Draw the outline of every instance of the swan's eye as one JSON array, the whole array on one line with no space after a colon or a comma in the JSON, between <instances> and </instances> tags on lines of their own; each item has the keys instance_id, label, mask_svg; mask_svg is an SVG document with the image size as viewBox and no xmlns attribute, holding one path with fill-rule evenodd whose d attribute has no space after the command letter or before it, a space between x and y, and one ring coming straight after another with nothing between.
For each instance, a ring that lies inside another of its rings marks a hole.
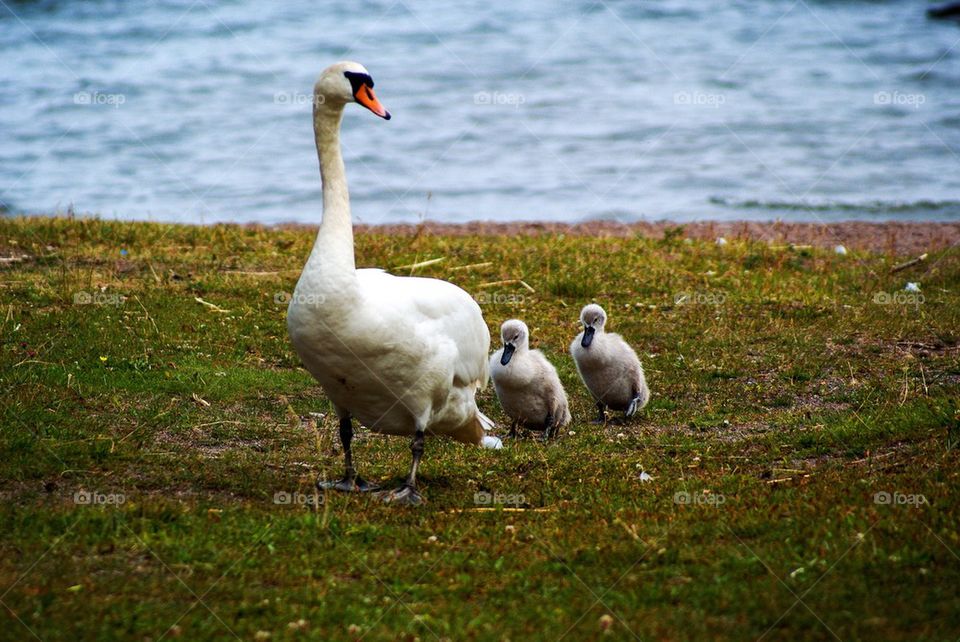
<instances>
[{"instance_id":1,"label":"swan's eye","mask_svg":"<svg viewBox=\"0 0 960 642\"><path fill-rule=\"evenodd\" d=\"M373 88L375 83L369 74L348 71L344 71L344 75L348 80L350 82L353 95L356 95L362 87Z\"/></svg>"}]
</instances>

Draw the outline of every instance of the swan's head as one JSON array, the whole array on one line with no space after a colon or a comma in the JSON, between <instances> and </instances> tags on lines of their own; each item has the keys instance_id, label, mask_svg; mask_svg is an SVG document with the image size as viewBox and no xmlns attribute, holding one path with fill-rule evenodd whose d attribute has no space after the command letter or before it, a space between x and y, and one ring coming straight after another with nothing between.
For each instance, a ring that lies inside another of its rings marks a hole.
<instances>
[{"instance_id":1,"label":"swan's head","mask_svg":"<svg viewBox=\"0 0 960 642\"><path fill-rule=\"evenodd\" d=\"M378 100L373 91L374 82L366 68L357 62L344 61L333 64L322 72L314 87L315 104L328 104L341 106L347 103L355 102L365 107L378 116L387 120L391 118L389 113Z\"/></svg>"},{"instance_id":2,"label":"swan's head","mask_svg":"<svg viewBox=\"0 0 960 642\"><path fill-rule=\"evenodd\" d=\"M504 366L508 364L512 356L517 349L526 350L528 346L529 336L529 331L527 326L523 321L516 319L512 319L503 323L501 327L501 336L504 347L500 362Z\"/></svg>"},{"instance_id":3,"label":"swan's head","mask_svg":"<svg viewBox=\"0 0 960 642\"><path fill-rule=\"evenodd\" d=\"M582 309L580 316L580 320L584 327L583 336L581 343L583 348L589 347L593 340L595 332L598 330L602 331L606 320L606 314L602 307L596 304L589 304Z\"/></svg>"}]
</instances>

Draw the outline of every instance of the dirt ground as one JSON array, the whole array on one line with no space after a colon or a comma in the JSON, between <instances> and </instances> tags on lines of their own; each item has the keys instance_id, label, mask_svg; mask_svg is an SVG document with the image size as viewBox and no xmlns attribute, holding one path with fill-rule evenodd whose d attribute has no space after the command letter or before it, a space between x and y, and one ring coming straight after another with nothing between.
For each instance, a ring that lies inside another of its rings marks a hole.
<instances>
[{"instance_id":1,"label":"dirt ground","mask_svg":"<svg viewBox=\"0 0 960 642\"><path fill-rule=\"evenodd\" d=\"M666 231L682 228L682 237L711 240L722 237L728 240L741 239L763 240L773 244L809 245L828 248L843 244L849 250L866 250L896 254L916 254L953 247L960 243L960 223L912 222L888 222L878 223L854 221L831 223L752 222L748 221L676 223L666 222L644 222L627 224L610 221L594 221L575 224L540 222L473 222L461 224L427 223L420 225L357 225L357 233L377 233L401 235L431 234L436 235L513 235L566 234L582 236L621 237L638 235L655 238L662 238Z\"/></svg>"}]
</instances>

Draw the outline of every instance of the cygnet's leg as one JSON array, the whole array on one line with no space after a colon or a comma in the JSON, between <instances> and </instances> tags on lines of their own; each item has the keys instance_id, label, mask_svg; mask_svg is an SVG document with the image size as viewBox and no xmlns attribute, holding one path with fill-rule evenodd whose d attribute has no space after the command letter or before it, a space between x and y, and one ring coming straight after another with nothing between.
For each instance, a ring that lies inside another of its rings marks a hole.
<instances>
[{"instance_id":1,"label":"cygnet's leg","mask_svg":"<svg viewBox=\"0 0 960 642\"><path fill-rule=\"evenodd\" d=\"M517 438L518 434L518 428L519 420L513 420L510 427L510 430L507 436L509 438Z\"/></svg>"},{"instance_id":2,"label":"cygnet's leg","mask_svg":"<svg viewBox=\"0 0 960 642\"><path fill-rule=\"evenodd\" d=\"M598 424L604 424L606 419L605 412L605 404L601 401L597 401L596 406L598 413L597 419L596 419L591 423Z\"/></svg>"},{"instance_id":3,"label":"cygnet's leg","mask_svg":"<svg viewBox=\"0 0 960 642\"><path fill-rule=\"evenodd\" d=\"M411 450L413 459L409 475L403 484L398 489L382 494L382 500L386 503L413 505L419 505L425 501L416 489L416 475L424 449L425 432L418 427L411 445Z\"/></svg>"},{"instance_id":4,"label":"cygnet's leg","mask_svg":"<svg viewBox=\"0 0 960 642\"><path fill-rule=\"evenodd\" d=\"M377 490L377 485L366 481L358 476L353 466L351 445L353 434L351 418L349 414L345 414L339 417L339 434L344 454L345 466L345 473L343 478L337 481L327 480L317 480L317 489L324 490L332 489L344 492L367 492Z\"/></svg>"},{"instance_id":5,"label":"cygnet's leg","mask_svg":"<svg viewBox=\"0 0 960 642\"><path fill-rule=\"evenodd\" d=\"M555 432L555 428L554 424L555 420L553 414L548 414L545 419L544 426L544 434L543 441L548 442L551 438Z\"/></svg>"}]
</instances>

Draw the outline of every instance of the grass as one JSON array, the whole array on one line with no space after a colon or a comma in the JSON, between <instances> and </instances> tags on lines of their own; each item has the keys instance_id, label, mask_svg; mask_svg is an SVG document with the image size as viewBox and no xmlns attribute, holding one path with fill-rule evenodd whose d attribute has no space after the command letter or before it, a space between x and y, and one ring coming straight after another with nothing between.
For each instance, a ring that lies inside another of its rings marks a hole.
<instances>
[{"instance_id":1,"label":"grass","mask_svg":"<svg viewBox=\"0 0 960 642\"><path fill-rule=\"evenodd\" d=\"M925 264L891 276L889 267L906 257L785 248L741 240L721 246L683 240L682 230L662 240L536 237L358 236L358 265L390 268L443 258L414 272L452 280L480 298L493 336L506 318L524 318L537 345L555 362L569 393L575 422L558 441L546 446L527 438L497 453L429 440L420 479L428 504L416 509L382 506L368 496L316 495L316 476L339 473L341 459L330 404L298 363L285 335L285 302L314 239L309 231L228 226L196 227L83 220L0 219L0 272L0 604L7 616L0 639L82 640L87 639L344 639L940 640L960 637L958 470L960 363L960 259L955 251L933 255ZM594 300L607 307L611 327L639 348L653 393L649 406L629 425L591 426L592 406L566 352L581 305ZM392 484L406 474L408 442L360 431L354 456L364 476ZM877 293L899 294L907 280L922 282L922 298L878 305ZM486 494L519 502L527 511L480 505ZM505 424L490 387L480 401L483 410Z\"/></svg>"}]
</instances>

